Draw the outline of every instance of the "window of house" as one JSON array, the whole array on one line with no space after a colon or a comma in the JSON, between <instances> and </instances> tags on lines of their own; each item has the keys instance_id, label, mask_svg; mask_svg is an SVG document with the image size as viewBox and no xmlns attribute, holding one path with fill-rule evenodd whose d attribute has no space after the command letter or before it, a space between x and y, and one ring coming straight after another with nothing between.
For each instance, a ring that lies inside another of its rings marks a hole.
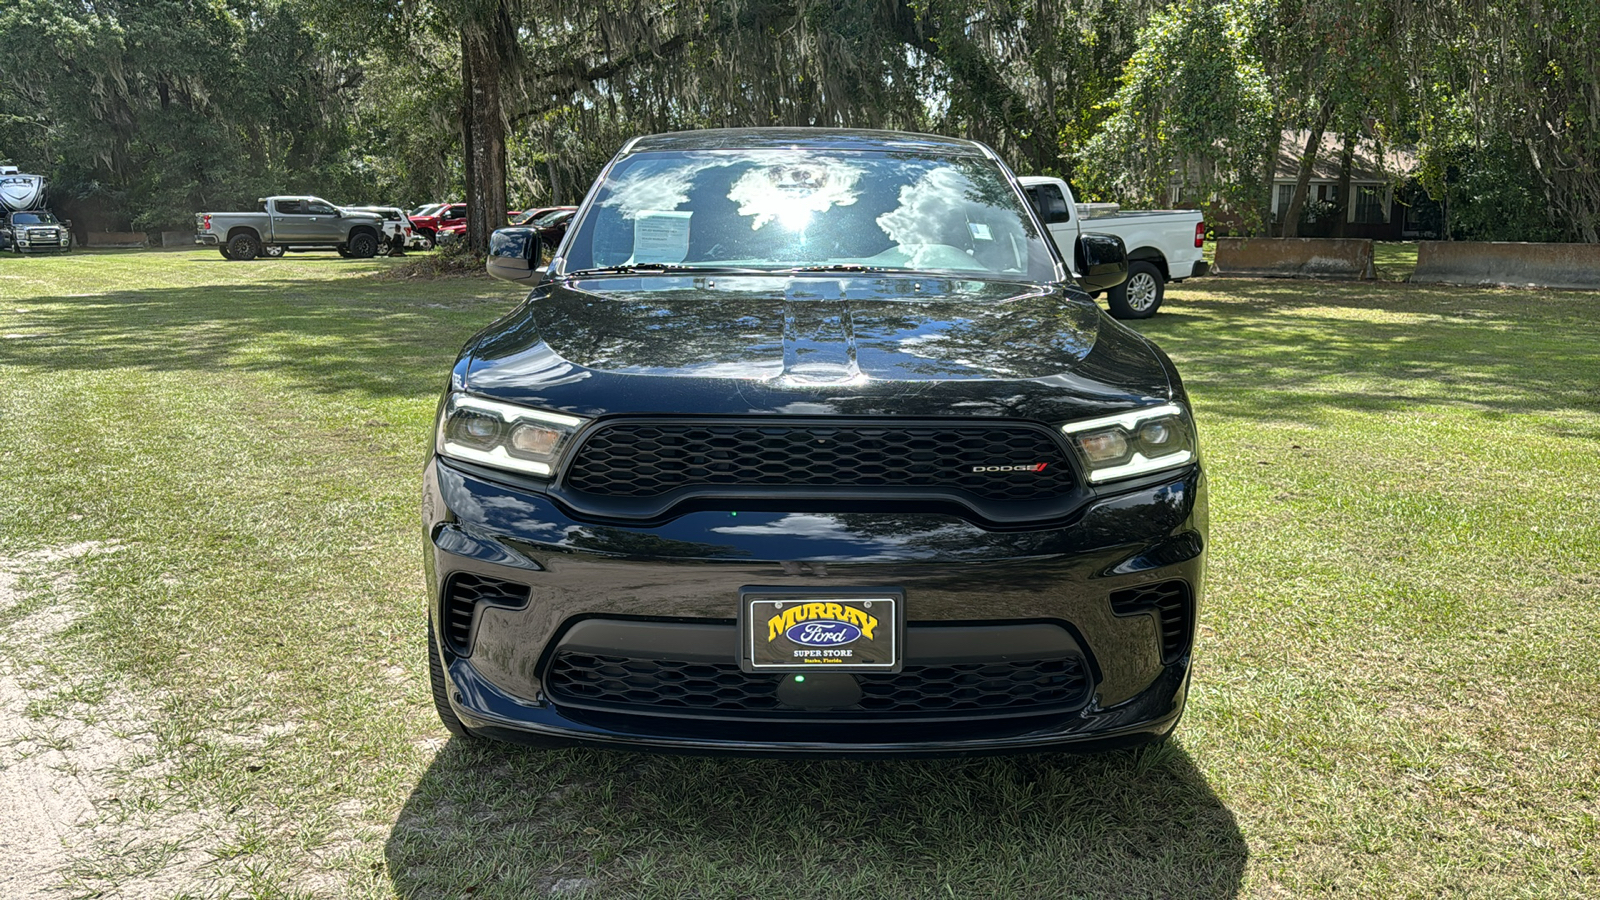
<instances>
[{"instance_id":1,"label":"window of house","mask_svg":"<svg viewBox=\"0 0 1600 900\"><path fill-rule=\"evenodd\" d=\"M1282 221L1293 200L1294 194L1294 184L1280 184L1278 187L1278 201L1276 206L1275 215L1276 220Z\"/></svg>"},{"instance_id":2,"label":"window of house","mask_svg":"<svg viewBox=\"0 0 1600 900\"><path fill-rule=\"evenodd\" d=\"M1363 186L1359 190L1357 198L1356 215L1355 222L1363 224L1383 224L1387 219L1384 198L1385 192L1384 188Z\"/></svg>"}]
</instances>

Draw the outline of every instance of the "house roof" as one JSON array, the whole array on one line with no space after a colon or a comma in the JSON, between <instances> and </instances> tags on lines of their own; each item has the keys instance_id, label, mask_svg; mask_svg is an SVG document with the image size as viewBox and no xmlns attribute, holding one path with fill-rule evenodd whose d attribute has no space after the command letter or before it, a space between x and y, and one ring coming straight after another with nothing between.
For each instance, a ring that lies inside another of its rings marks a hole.
<instances>
[{"instance_id":1,"label":"house roof","mask_svg":"<svg viewBox=\"0 0 1600 900\"><path fill-rule=\"evenodd\" d=\"M1401 181L1416 169L1417 159L1413 152L1391 148L1380 153L1375 141L1363 134L1356 144L1352 160L1351 183L1393 183ZM1310 133L1306 130L1283 132L1276 161L1274 178L1278 181L1294 181L1298 174L1300 160ZM1336 181L1339 177L1343 140L1341 135L1325 131L1313 167L1311 179L1315 181Z\"/></svg>"}]
</instances>

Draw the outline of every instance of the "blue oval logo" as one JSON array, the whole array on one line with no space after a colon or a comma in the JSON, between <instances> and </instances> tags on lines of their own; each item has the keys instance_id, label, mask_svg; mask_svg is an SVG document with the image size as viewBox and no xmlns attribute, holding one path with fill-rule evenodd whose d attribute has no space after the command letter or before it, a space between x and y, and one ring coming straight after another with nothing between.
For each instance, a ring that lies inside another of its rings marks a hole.
<instances>
[{"instance_id":1,"label":"blue oval logo","mask_svg":"<svg viewBox=\"0 0 1600 900\"><path fill-rule=\"evenodd\" d=\"M797 643L808 646L842 646L852 642L861 636L861 629L853 624L832 620L810 620L792 625L785 633L786 637Z\"/></svg>"}]
</instances>

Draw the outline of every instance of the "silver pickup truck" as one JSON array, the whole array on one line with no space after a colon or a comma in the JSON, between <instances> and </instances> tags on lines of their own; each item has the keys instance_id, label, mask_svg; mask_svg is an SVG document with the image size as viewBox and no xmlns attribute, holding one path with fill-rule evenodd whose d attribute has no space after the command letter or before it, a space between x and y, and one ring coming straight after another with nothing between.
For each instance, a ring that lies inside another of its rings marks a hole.
<instances>
[{"instance_id":1,"label":"silver pickup truck","mask_svg":"<svg viewBox=\"0 0 1600 900\"><path fill-rule=\"evenodd\" d=\"M382 216L375 213L341 209L323 199L311 196L276 196L260 199L261 210L256 212L234 212L196 213L196 244L217 247L225 258L232 260L251 260L261 255L277 257L290 248L333 248L345 257L370 258L378 252L383 231Z\"/></svg>"}]
</instances>

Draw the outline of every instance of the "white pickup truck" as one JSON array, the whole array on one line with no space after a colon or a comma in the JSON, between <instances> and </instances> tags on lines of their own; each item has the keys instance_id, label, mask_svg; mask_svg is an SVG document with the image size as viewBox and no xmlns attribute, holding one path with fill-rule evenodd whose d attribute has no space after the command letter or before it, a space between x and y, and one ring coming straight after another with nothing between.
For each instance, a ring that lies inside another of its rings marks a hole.
<instances>
[{"instance_id":1,"label":"white pickup truck","mask_svg":"<svg viewBox=\"0 0 1600 900\"><path fill-rule=\"evenodd\" d=\"M1062 179L1044 176L1026 176L1018 178L1066 259L1072 260L1071 250L1081 232L1112 233L1123 240L1129 263L1127 281L1106 292L1108 310L1118 319L1139 319L1153 316L1162 304L1166 282L1206 275L1209 266L1202 258L1206 228L1199 210L1121 211L1111 204L1077 204L1069 186Z\"/></svg>"}]
</instances>

